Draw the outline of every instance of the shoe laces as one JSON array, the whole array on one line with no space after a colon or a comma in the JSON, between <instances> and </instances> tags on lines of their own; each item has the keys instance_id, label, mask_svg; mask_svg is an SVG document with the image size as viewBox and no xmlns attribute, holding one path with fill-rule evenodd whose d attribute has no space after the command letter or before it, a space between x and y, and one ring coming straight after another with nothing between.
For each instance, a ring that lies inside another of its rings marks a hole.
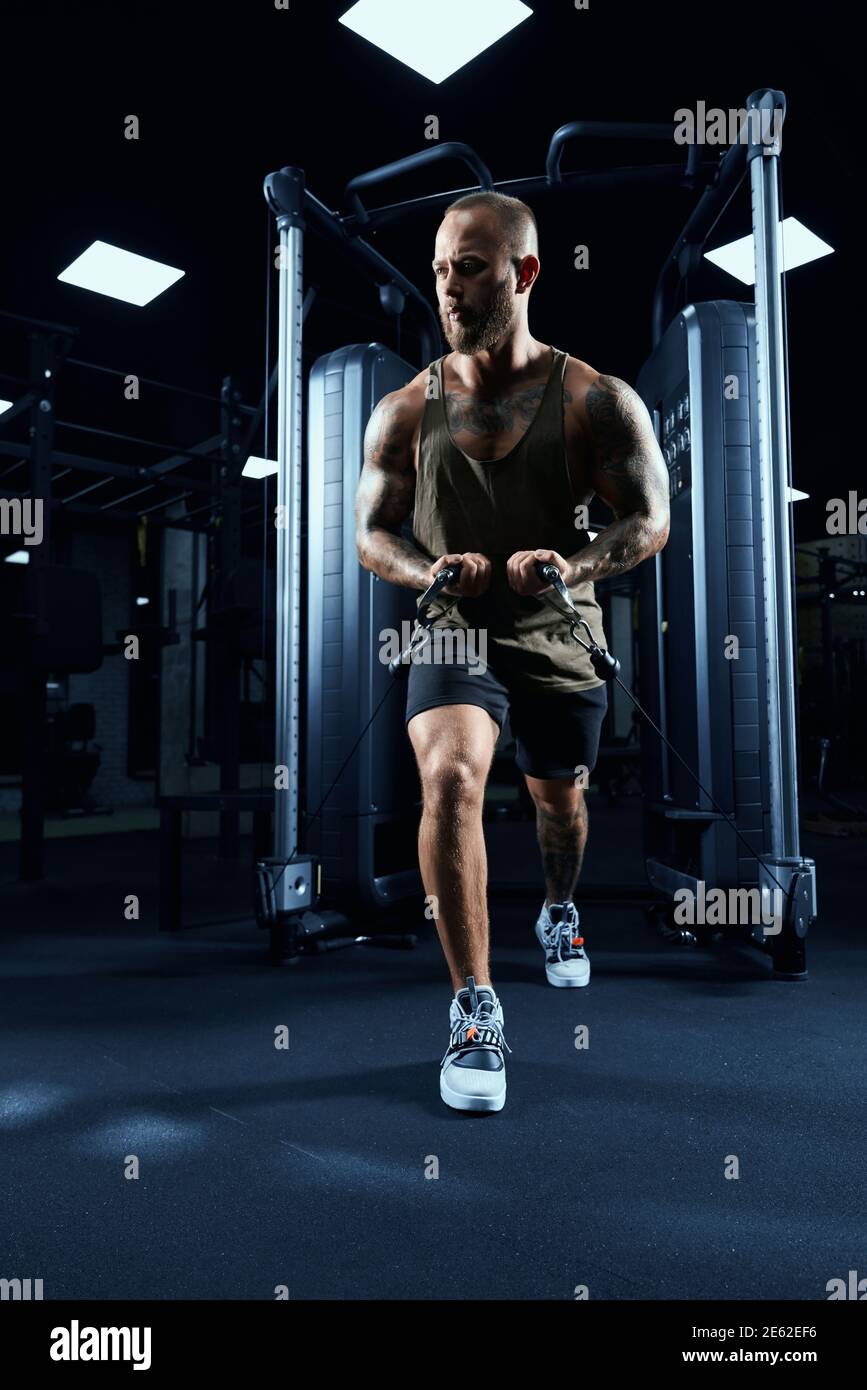
<instances>
[{"instance_id":1,"label":"shoe laces","mask_svg":"<svg viewBox=\"0 0 867 1390\"><path fill-rule=\"evenodd\" d=\"M550 916L550 907L560 907L564 915L560 922L549 921L542 929L546 947L552 960L565 961L583 957L584 938L580 933L578 914L573 902L566 904L550 904L548 910Z\"/></svg>"},{"instance_id":2,"label":"shoe laces","mask_svg":"<svg viewBox=\"0 0 867 1390\"><path fill-rule=\"evenodd\" d=\"M504 1037L502 1025L494 1015L495 1001L486 998L478 1001L475 1010L465 1010L464 1016L454 1025L449 1045L443 1057L443 1063L450 1053L476 1047L490 1047L505 1048L510 1054L512 1051Z\"/></svg>"}]
</instances>

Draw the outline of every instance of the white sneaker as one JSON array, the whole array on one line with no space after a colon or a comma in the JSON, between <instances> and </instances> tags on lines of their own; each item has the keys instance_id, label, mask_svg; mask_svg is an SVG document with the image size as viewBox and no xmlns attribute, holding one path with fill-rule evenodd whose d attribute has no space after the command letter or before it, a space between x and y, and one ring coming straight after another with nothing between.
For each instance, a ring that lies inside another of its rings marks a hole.
<instances>
[{"instance_id":1,"label":"white sneaker","mask_svg":"<svg viewBox=\"0 0 867 1390\"><path fill-rule=\"evenodd\" d=\"M503 1036L503 1011L494 989L489 986L476 986L473 976L467 979L467 988L458 991L450 1006L451 1037L449 1046L442 1060L440 1086L442 1100L452 1108L468 1111L499 1111L505 1106L506 1082L503 1049L511 1051Z\"/></svg>"},{"instance_id":2,"label":"white sneaker","mask_svg":"<svg viewBox=\"0 0 867 1390\"><path fill-rule=\"evenodd\" d=\"M579 917L574 902L544 904L535 928L536 936L545 951L545 966L547 982L558 987L578 987L588 985L590 977L590 963L583 947L584 939L580 934Z\"/></svg>"}]
</instances>

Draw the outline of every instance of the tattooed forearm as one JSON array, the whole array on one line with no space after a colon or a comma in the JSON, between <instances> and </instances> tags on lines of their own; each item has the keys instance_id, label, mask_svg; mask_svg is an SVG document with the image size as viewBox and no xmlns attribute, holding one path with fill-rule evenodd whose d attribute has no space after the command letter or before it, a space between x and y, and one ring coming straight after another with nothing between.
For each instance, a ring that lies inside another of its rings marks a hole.
<instances>
[{"instance_id":1,"label":"tattooed forearm","mask_svg":"<svg viewBox=\"0 0 867 1390\"><path fill-rule=\"evenodd\" d=\"M627 571L663 547L667 539L669 524L668 474L646 408L635 391L618 378L600 375L588 391L585 403L592 448L594 490L611 508L617 519L571 561L573 582L600 579Z\"/></svg>"},{"instance_id":2,"label":"tattooed forearm","mask_svg":"<svg viewBox=\"0 0 867 1390\"><path fill-rule=\"evenodd\" d=\"M356 545L360 564L383 579L402 586L421 589L426 587L430 560L415 546L399 534L402 523L413 509L415 493L415 472L412 450L413 422L406 405L397 401L394 393L383 399L372 414L365 434L364 461L356 497Z\"/></svg>"}]
</instances>

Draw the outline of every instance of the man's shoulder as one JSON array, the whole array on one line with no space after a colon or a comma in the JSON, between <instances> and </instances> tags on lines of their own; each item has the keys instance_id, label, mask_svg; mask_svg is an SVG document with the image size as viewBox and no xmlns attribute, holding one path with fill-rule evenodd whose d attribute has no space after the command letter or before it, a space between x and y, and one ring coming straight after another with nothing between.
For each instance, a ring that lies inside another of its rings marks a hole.
<instances>
[{"instance_id":1,"label":"man's shoulder","mask_svg":"<svg viewBox=\"0 0 867 1390\"><path fill-rule=\"evenodd\" d=\"M404 424L414 424L419 421L424 411L426 401L430 396L430 367L425 367L407 383L382 397L376 406L378 412Z\"/></svg>"},{"instance_id":2,"label":"man's shoulder","mask_svg":"<svg viewBox=\"0 0 867 1390\"><path fill-rule=\"evenodd\" d=\"M584 360L567 354L563 378L564 400L567 405L572 405L583 411L588 393L598 382L602 374Z\"/></svg>"},{"instance_id":3,"label":"man's shoulder","mask_svg":"<svg viewBox=\"0 0 867 1390\"><path fill-rule=\"evenodd\" d=\"M633 390L623 379L599 371L580 359L568 355L564 373L564 407L580 425L585 427L590 424L602 413L606 417L619 401L623 407L636 398Z\"/></svg>"}]
</instances>

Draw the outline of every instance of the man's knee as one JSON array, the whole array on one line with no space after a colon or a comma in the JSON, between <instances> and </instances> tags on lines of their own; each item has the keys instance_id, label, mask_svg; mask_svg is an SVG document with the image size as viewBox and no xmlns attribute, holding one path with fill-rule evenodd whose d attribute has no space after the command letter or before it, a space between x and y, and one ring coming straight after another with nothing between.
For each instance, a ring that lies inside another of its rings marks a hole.
<instances>
[{"instance_id":1,"label":"man's knee","mask_svg":"<svg viewBox=\"0 0 867 1390\"><path fill-rule=\"evenodd\" d=\"M474 706L448 706L422 712L410 721L408 728L415 754L426 807L440 804L481 803L499 728L485 709Z\"/></svg>"},{"instance_id":2,"label":"man's knee","mask_svg":"<svg viewBox=\"0 0 867 1390\"><path fill-rule=\"evenodd\" d=\"M550 814L578 814L583 805L584 789L571 778L543 779L532 778L528 774L525 779L532 798L537 808Z\"/></svg>"},{"instance_id":3,"label":"man's knee","mask_svg":"<svg viewBox=\"0 0 867 1390\"><path fill-rule=\"evenodd\" d=\"M419 768L425 806L450 805L479 801L483 799L487 770L484 759L465 752L450 752L446 749L437 749L422 760Z\"/></svg>"}]
</instances>

